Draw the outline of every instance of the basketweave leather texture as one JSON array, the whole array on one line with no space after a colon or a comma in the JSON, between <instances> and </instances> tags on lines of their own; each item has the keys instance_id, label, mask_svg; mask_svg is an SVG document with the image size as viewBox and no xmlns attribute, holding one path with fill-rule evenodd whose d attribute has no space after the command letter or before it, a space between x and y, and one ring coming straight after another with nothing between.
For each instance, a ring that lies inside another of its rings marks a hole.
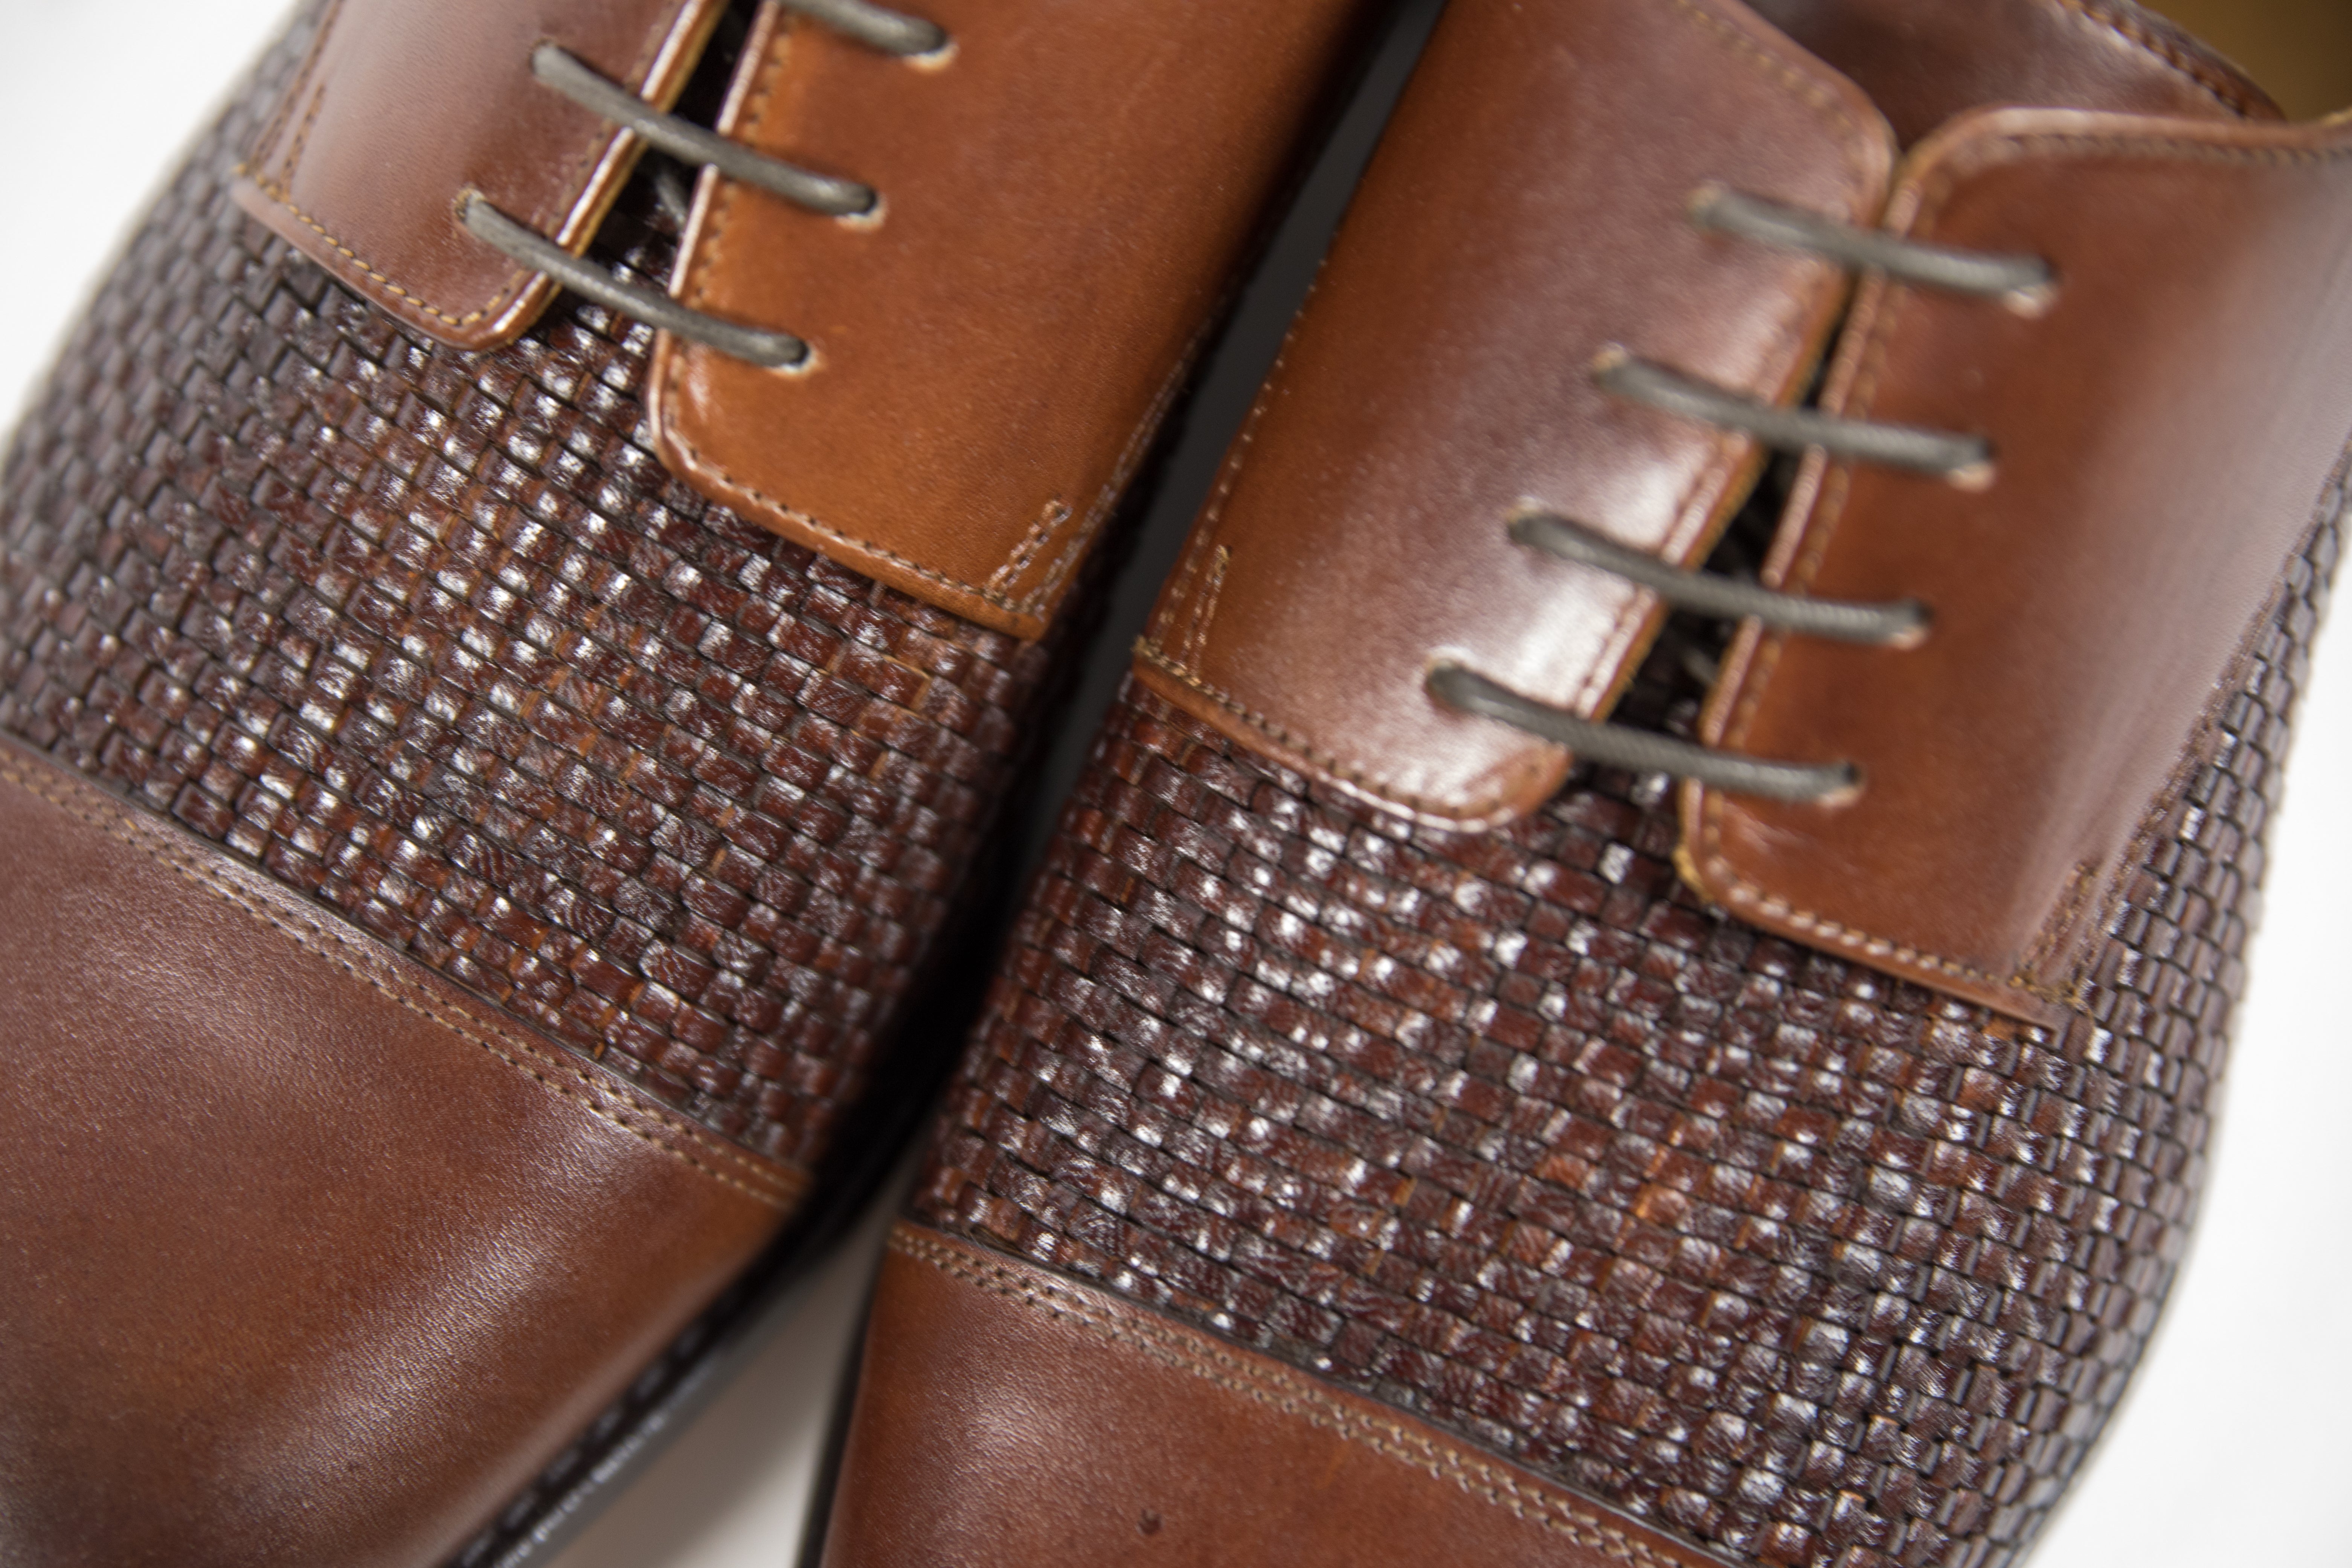
<instances>
[{"instance_id":1,"label":"basketweave leather texture","mask_svg":"<svg viewBox=\"0 0 2352 1568\"><path fill-rule=\"evenodd\" d=\"M1130 683L1064 817L958 1081L913 1210L930 1224L1050 1265L1459 1431L1493 1450L1745 1560L1778 1564L1988 1568L2015 1560L2114 1406L2172 1279L2204 1176L2209 1117L2293 703L2338 547L2339 488L2203 744L2205 759L2136 877L2082 1013L2061 1031L2023 1024L1765 934L1702 904L1675 877L1669 782L1583 767L1540 813L1487 836L1414 827L1266 763ZM1687 728L1699 690L1675 663L1683 650L1655 653L1626 705L1635 721Z\"/></svg>"},{"instance_id":2,"label":"basketweave leather texture","mask_svg":"<svg viewBox=\"0 0 2352 1568\"><path fill-rule=\"evenodd\" d=\"M227 849L719 1131L780 1160L810 1164L862 1086L1006 780L1017 731L1054 654L920 605L705 502L653 456L639 398L653 331L565 295L513 346L478 356L431 344L352 296L231 205L224 185L309 40L308 22L282 40L139 229L14 440L0 496L0 728ZM598 259L658 282L675 240L625 210L606 227Z\"/></svg>"}]
</instances>

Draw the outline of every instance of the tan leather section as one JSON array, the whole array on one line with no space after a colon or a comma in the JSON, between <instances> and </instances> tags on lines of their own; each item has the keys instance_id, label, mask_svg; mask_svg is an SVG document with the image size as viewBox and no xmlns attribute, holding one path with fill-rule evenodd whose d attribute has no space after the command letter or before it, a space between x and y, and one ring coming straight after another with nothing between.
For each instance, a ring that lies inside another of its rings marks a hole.
<instances>
[{"instance_id":1,"label":"tan leather section","mask_svg":"<svg viewBox=\"0 0 2352 1568\"><path fill-rule=\"evenodd\" d=\"M1964 111L1994 105L2063 107L2200 119L2278 118L2278 111L2259 89L2198 40L2126 0L1750 0L1757 12L1851 79L1871 96L1908 146ZM2262 0L2224 0L2233 6Z\"/></svg>"},{"instance_id":2,"label":"tan leather section","mask_svg":"<svg viewBox=\"0 0 2352 1568\"><path fill-rule=\"evenodd\" d=\"M239 203L361 296L432 337L467 349L496 347L522 331L554 294L552 282L466 233L457 216L463 194L478 190L509 216L577 252L583 249L635 161L637 141L538 81L530 68L534 47L550 40L663 108L676 100L723 6L716 0L329 0L313 50L242 168L236 191Z\"/></svg>"},{"instance_id":3,"label":"tan leather section","mask_svg":"<svg viewBox=\"0 0 2352 1568\"><path fill-rule=\"evenodd\" d=\"M1861 96L1729 0L1456 0L1446 11L1384 138L1320 281L1163 595L1138 662L1155 690L1248 744L1377 801L1443 821L1480 823L1536 805L1566 776L1566 754L1509 728L1445 710L1423 689L1430 662L1450 658L1534 698L1591 715L1608 707L1655 627L1657 601L1615 576L1537 556L1507 536L1518 508L1549 509L1679 563L1702 556L1751 484L1759 458L1752 441L1609 396L1592 382L1593 361L1611 345L1769 400L1800 393L1846 291L1845 276L1816 259L1698 230L1686 216L1693 195L1709 182L1863 223L1877 213L1893 157L1887 131Z\"/></svg>"},{"instance_id":4,"label":"tan leather section","mask_svg":"<svg viewBox=\"0 0 2352 1568\"><path fill-rule=\"evenodd\" d=\"M1845 804L1790 806L1692 788L1685 798L1686 869L1704 890L1747 919L2027 1018L2056 1019L2074 990L2086 938L2105 927L2140 837L2155 830L2227 670L2320 506L2342 505L2340 458L2352 420L2352 121L2317 128L2210 125L2018 110L1977 119L1920 148L1890 209L1893 229L1943 245L2049 257L2060 280L2053 306L2038 319L1945 293L1876 288L1860 300L1823 405L1847 416L1984 434L1994 444L1996 478L1982 492L1881 468L1812 464L1776 546L1776 576L1801 593L1869 600L1919 596L1935 616L1924 644L1900 652L1747 633L1735 647L1706 720L1708 736L1742 752L1858 764L1864 787Z\"/></svg>"},{"instance_id":5,"label":"tan leather section","mask_svg":"<svg viewBox=\"0 0 2352 1568\"><path fill-rule=\"evenodd\" d=\"M666 339L653 372L653 402L664 459L705 492L762 523L920 598L1016 636L1037 636L1150 439L1298 145L1366 5L1360 0L1106 0L1044 6L1028 0L924 0L913 8L950 33L952 56L931 65L885 57L813 21L770 10L757 32L721 126L732 136L791 162L863 181L882 194L880 219L831 219L706 174L677 291L695 309L799 334L814 345L813 367L787 374Z\"/></svg>"},{"instance_id":6,"label":"tan leather section","mask_svg":"<svg viewBox=\"0 0 2352 1568\"><path fill-rule=\"evenodd\" d=\"M563 1447L778 1227L800 1178L726 1145L176 831L8 745L0 762L0 1560L11 1564L320 1565L420 1568L441 1562Z\"/></svg>"},{"instance_id":7,"label":"tan leather section","mask_svg":"<svg viewBox=\"0 0 2352 1568\"><path fill-rule=\"evenodd\" d=\"M1284 1564L1290 1568L1703 1568L1717 1560L1394 1410L1069 1279L911 1224L894 1231L877 1287L856 1409L823 1557L825 1568L898 1568L903 1564Z\"/></svg>"},{"instance_id":8,"label":"tan leather section","mask_svg":"<svg viewBox=\"0 0 2352 1568\"><path fill-rule=\"evenodd\" d=\"M2148 0L2149 6L2210 43L2217 51L2240 63L2293 116L2310 119L2352 106L2352 7L2340 0Z\"/></svg>"}]
</instances>

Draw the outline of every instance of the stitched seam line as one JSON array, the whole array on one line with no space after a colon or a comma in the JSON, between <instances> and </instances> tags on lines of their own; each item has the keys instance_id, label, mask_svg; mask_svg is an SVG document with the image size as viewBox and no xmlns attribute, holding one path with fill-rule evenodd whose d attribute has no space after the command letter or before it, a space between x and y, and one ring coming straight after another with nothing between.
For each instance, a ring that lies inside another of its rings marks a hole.
<instances>
[{"instance_id":1,"label":"stitched seam line","mask_svg":"<svg viewBox=\"0 0 2352 1568\"><path fill-rule=\"evenodd\" d=\"M1242 704L1228 691L1172 657L1149 634L1137 644L1138 656L1215 703L1221 710L1370 797L1423 814L1465 822L1491 818L1504 808L1504 797L1440 800L1403 791L1330 755L1308 741ZM1847 168L1858 171L1868 162L1862 144L1875 142L1868 126L1850 113L1843 100L1726 21L1688 0L1666 1L1738 59L1779 82L1822 115L1837 132ZM1179 570L1189 578L1198 574L1196 556L1205 549L1248 457L1261 415L1280 385L1286 358L1322 277L1321 266L1275 362L1211 500L1195 529ZM1649 612L1648 595L1637 590L1621 605L1606 639L1612 644L1628 637L1628 620ZM1685 489L1677 514L1688 510L1688 499L1728 459L1733 443L1726 442ZM1210 634L1209 618L1196 611L1196 619L1186 643L1190 658L1204 657ZM1590 704L1601 672L1596 668L1575 699L1580 705ZM1785 348L1790 333L1783 331L1780 346Z\"/></svg>"},{"instance_id":2,"label":"stitched seam line","mask_svg":"<svg viewBox=\"0 0 2352 1568\"><path fill-rule=\"evenodd\" d=\"M1718 16L1685 0L1670 0L1690 21L1714 36L1719 45L1781 83L1843 133L1842 149L1848 169L1859 172L1864 163L1858 143L1874 140L1866 126L1851 114L1843 100ZM1705 468L1685 486L1675 510L1678 518L1687 514L1692 499L1727 468L1737 468L1741 438L1727 433ZM1618 652L1597 662L1573 700L1574 710L1586 715L1615 680L1625 655ZM1603 646L1631 641L1633 622L1647 618L1655 606L1655 595L1637 588L1622 603ZM1784 319L1772 352L1788 350L1796 333Z\"/></svg>"},{"instance_id":3,"label":"stitched seam line","mask_svg":"<svg viewBox=\"0 0 2352 1568\"><path fill-rule=\"evenodd\" d=\"M540 275L518 270L486 305L462 316L453 315L395 282L292 200L289 185L260 174L248 164L239 163L233 172L252 181L255 186L322 238L326 243L360 270L363 276L391 294L449 327L467 327L503 309L520 293L527 279Z\"/></svg>"},{"instance_id":4,"label":"stitched seam line","mask_svg":"<svg viewBox=\"0 0 2352 1568\"><path fill-rule=\"evenodd\" d=\"M1890 961L1981 983L2079 1011L2081 999L2071 990L2050 986L2023 973L2004 976L1796 907L1748 879L1723 851L1724 796L1700 789L1702 868L1725 900L1878 963ZM1915 237L1927 232L1963 176L2041 152L2077 155L2136 153L2222 163L2288 166L2352 160L2352 149L2234 147L2175 137L2085 136L2059 133L1991 139L1939 171L1934 184L1924 189L1906 232ZM1895 328L1916 292L1882 284L1851 397L1844 411L1865 419L1873 409ZM1839 464L1825 479L1822 497L1801 526L1804 547L1791 565L1791 592L1809 587L1830 546L1850 495L1851 464ZM1722 743L1735 748L1742 744L1769 687L1787 637L1774 635L1761 641L1743 679Z\"/></svg>"},{"instance_id":5,"label":"stitched seam line","mask_svg":"<svg viewBox=\"0 0 2352 1568\"><path fill-rule=\"evenodd\" d=\"M1013 584L1052 537L1055 530L1070 519L1070 510L1059 497L1054 497L1041 510L1010 556L988 578L988 586L1002 591L1010 590Z\"/></svg>"},{"instance_id":6,"label":"stitched seam line","mask_svg":"<svg viewBox=\"0 0 2352 1568\"><path fill-rule=\"evenodd\" d=\"M286 94L254 143L257 157L278 142L295 109L314 78L343 8L343 0L332 0L322 15L318 32L299 70L287 88ZM285 161L290 176L292 158L290 153Z\"/></svg>"},{"instance_id":7,"label":"stitched seam line","mask_svg":"<svg viewBox=\"0 0 2352 1568\"><path fill-rule=\"evenodd\" d=\"M2242 93L2169 40L2123 16L2109 12L2105 7L2082 0L2053 0L2054 4L2135 46L2221 105L2243 118L2251 118L2254 107Z\"/></svg>"},{"instance_id":8,"label":"stitched seam line","mask_svg":"<svg viewBox=\"0 0 2352 1568\"><path fill-rule=\"evenodd\" d=\"M110 799L95 805L76 797L80 792L31 776L13 761L0 757L0 778L152 859L193 885L230 903L318 958L367 984L388 1000L461 1037L543 1088L646 1143L772 1207L784 1208L804 1183L797 1172L771 1173L731 1151L713 1148L690 1129L653 1115L615 1106L613 1093L584 1068L552 1061L541 1047L508 1031L497 1030L497 1044L471 1020L448 1009L415 980L384 974L376 954L315 918L274 909L199 863L186 850L125 816ZM641 1116L656 1130L691 1141L701 1153L735 1166L745 1177L730 1174L636 1123L631 1117ZM581 1088L573 1089L553 1080L551 1072L572 1078ZM345 951L334 953L323 942Z\"/></svg>"},{"instance_id":9,"label":"stitched seam line","mask_svg":"<svg viewBox=\"0 0 2352 1568\"><path fill-rule=\"evenodd\" d=\"M1459 801L1413 795L1376 782L1357 767L1320 750L1312 742L1244 704L1174 659L1158 641L1148 636L1139 638L1134 650L1137 658L1204 697L1232 717L1277 746L1289 751L1315 769L1378 799L1460 826L1476 826L1483 818ZM1479 808L1488 815L1500 809L1499 804Z\"/></svg>"},{"instance_id":10,"label":"stitched seam line","mask_svg":"<svg viewBox=\"0 0 2352 1568\"><path fill-rule=\"evenodd\" d=\"M1030 603L977 586L923 564L881 544L848 534L739 479L723 466L711 460L673 426L671 435L682 461L689 469L721 485L752 503L770 510L795 524L837 544L869 553L924 580L966 595L1018 616L1034 613Z\"/></svg>"},{"instance_id":11,"label":"stitched seam line","mask_svg":"<svg viewBox=\"0 0 2352 1568\"><path fill-rule=\"evenodd\" d=\"M968 595L1012 614L1024 614L1024 606L1011 597L940 572L877 542L852 535L748 482L702 451L672 417L666 424L681 462L690 471L836 544L866 552L938 586ZM735 182L716 181L713 203L689 266L689 279L684 302L698 310L708 306L710 278L721 268L731 219L742 188ZM794 33L804 24L794 16L778 19L751 94L746 100L734 133L748 145L761 128L792 51ZM664 405L674 410L680 405L678 387L688 350L673 342L664 384Z\"/></svg>"},{"instance_id":12,"label":"stitched seam line","mask_svg":"<svg viewBox=\"0 0 2352 1568\"><path fill-rule=\"evenodd\" d=\"M1009 588L1071 514L1047 522L1055 502L1027 531L1009 559L992 572L985 584L977 584L929 566L886 545L829 524L751 484L704 452L684 433L677 417L667 420L669 436L682 461L695 473L835 544L869 554L930 584L971 596L1015 616L1036 616L1051 603L1126 485L1192 361L1201 335L1198 331L1129 438L1108 483L1069 537L1074 544L1034 589L1015 596ZM699 310L707 303L710 279L721 268L725 237L733 214L738 186L722 180L697 252L688 262L691 281L686 302ZM803 24L796 18L779 27L754 95L746 102L739 132L747 142L761 126L787 58L792 33ZM678 388L688 348L673 344L664 377L664 402L671 410L681 406Z\"/></svg>"},{"instance_id":13,"label":"stitched seam line","mask_svg":"<svg viewBox=\"0 0 2352 1568\"><path fill-rule=\"evenodd\" d=\"M329 95L328 83L320 81L315 91L310 93L310 102L299 128L290 142L283 160L283 182L290 186L290 183L300 164L301 158Z\"/></svg>"},{"instance_id":14,"label":"stitched seam line","mask_svg":"<svg viewBox=\"0 0 2352 1568\"><path fill-rule=\"evenodd\" d=\"M1198 325L1129 437L1110 477L1079 526L1070 536L1072 547L1065 550L1045 579L1024 598L1024 603L1040 606L1055 595L1085 555L1085 547L1092 541L1127 488L1196 362L1199 350L1218 317L1213 311Z\"/></svg>"},{"instance_id":15,"label":"stitched seam line","mask_svg":"<svg viewBox=\"0 0 2352 1568\"><path fill-rule=\"evenodd\" d=\"M1285 373L1299 332L1322 282L1330 259L1328 252L1321 259L1280 344L1233 448L1221 468L1216 485L1185 545L1177 576L1186 586L1170 600L1171 619L1208 558L1230 498L1249 456L1264 416L1277 392L1286 384ZM1194 604L1194 647L1204 649L1209 635L1209 625ZM1183 670L1171 669L1221 701L1230 703L1222 691ZM1158 645L1148 631L1143 642L1156 648Z\"/></svg>"},{"instance_id":16,"label":"stitched seam line","mask_svg":"<svg viewBox=\"0 0 2352 1568\"><path fill-rule=\"evenodd\" d=\"M1197 665L1204 651L1208 627L1214 616L1230 564L1231 553L1228 547L1219 544L1212 554L1209 573L1197 598L1192 625L1187 631L1184 658L1187 663Z\"/></svg>"},{"instance_id":17,"label":"stitched seam line","mask_svg":"<svg viewBox=\"0 0 2352 1568\"><path fill-rule=\"evenodd\" d=\"M1124 1321L1073 1290L979 1258L930 1238L895 1229L888 1245L901 1255L1009 1300L1072 1322L1115 1342L1129 1345L1172 1367L1439 1479L1585 1549L1646 1568L1689 1568L1685 1559L1666 1555L1567 1499L1530 1485L1502 1466L1465 1452L1451 1443L1360 1412L1285 1370L1255 1366L1223 1347L1200 1345L1181 1330L1138 1318Z\"/></svg>"},{"instance_id":18,"label":"stitched seam line","mask_svg":"<svg viewBox=\"0 0 2352 1568\"><path fill-rule=\"evenodd\" d=\"M1719 16L1687 0L1668 0L1696 24L1715 36L1718 43L1794 93L1845 134L1844 153L1850 168L1861 168L1865 160L1857 156L1862 143L1877 144L1871 127L1852 114L1842 99L1765 48L1756 40Z\"/></svg>"},{"instance_id":19,"label":"stitched seam line","mask_svg":"<svg viewBox=\"0 0 2352 1568\"><path fill-rule=\"evenodd\" d=\"M292 199L291 182L328 93L323 83L285 158L283 178L266 175L248 162L239 162L233 169L317 235L370 280L418 310L453 329L464 329L503 310L543 274L518 267L484 305L459 317L399 284ZM588 174L625 132L616 132L593 142L583 155L574 158L569 180L578 186L567 205L566 227L587 195ZM317 60L323 58L327 31L340 16L341 0L334 12L324 24L312 59L291 89L273 129L256 144L264 148L284 121ZM666 28L642 46L630 75L639 79L669 35ZM673 27L679 13L673 11Z\"/></svg>"},{"instance_id":20,"label":"stitched seam line","mask_svg":"<svg viewBox=\"0 0 2352 1568\"><path fill-rule=\"evenodd\" d=\"M937 570L875 541L864 539L826 522L747 481L704 452L672 422L673 437L687 468L838 545L867 552L930 584L972 596L1015 616L1032 612L1028 602ZM796 16L779 22L753 92L745 104L736 133L749 144L761 126L791 54L795 33L806 24ZM741 187L736 183L720 180L699 250L707 250L707 264L694 268L688 302L698 310L707 306L711 278L722 268L726 244ZM678 384L687 351L680 349L669 357L664 402L672 408L679 407Z\"/></svg>"}]
</instances>

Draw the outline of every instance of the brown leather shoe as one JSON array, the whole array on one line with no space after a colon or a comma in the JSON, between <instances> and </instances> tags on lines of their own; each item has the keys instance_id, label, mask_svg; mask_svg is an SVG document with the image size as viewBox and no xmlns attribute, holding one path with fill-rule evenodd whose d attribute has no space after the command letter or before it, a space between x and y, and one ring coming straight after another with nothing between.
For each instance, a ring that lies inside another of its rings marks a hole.
<instances>
[{"instance_id":1,"label":"brown leather shoe","mask_svg":"<svg viewBox=\"0 0 2352 1568\"><path fill-rule=\"evenodd\" d=\"M2352 410L2352 119L2296 124L2210 50L2124 0L1453 0L1376 158L1320 284L1189 543L1031 897L878 1292L824 1561L833 1568L908 1563L2000 1564L2024 1548L2117 1400L2183 1248L2291 702L2338 545Z\"/></svg>"},{"instance_id":2,"label":"brown leather shoe","mask_svg":"<svg viewBox=\"0 0 2352 1568\"><path fill-rule=\"evenodd\" d=\"M752 1289L793 1268L866 1186L929 1082L904 1021L938 987L940 950L1086 591L1091 556L1374 5L922 0L918 16L852 0L330 1L309 5L166 194L103 290L12 450L0 516L0 1562L412 1564L504 1560L629 1455Z\"/></svg>"}]
</instances>

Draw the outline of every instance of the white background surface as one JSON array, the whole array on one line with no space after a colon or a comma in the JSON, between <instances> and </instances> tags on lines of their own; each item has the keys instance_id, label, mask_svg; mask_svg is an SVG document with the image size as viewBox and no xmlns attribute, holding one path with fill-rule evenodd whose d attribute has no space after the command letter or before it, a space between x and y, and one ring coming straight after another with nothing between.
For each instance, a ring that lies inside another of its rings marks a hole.
<instances>
[{"instance_id":1,"label":"white background surface","mask_svg":"<svg viewBox=\"0 0 2352 1568\"><path fill-rule=\"evenodd\" d=\"M2352 1555L2352 634L2326 639L2305 705L2287 805L2273 839L2273 858L2208 1205L2190 1264L2120 1418L2034 1557L2034 1568L2347 1568ZM12 420L95 279L196 125L278 21L278 0L0 0L0 132L10 233L0 255L0 414ZM849 1353L877 1226L808 1288L761 1356L607 1513L552 1562L560 1568L780 1568L793 1559L832 1391Z\"/></svg>"}]
</instances>

